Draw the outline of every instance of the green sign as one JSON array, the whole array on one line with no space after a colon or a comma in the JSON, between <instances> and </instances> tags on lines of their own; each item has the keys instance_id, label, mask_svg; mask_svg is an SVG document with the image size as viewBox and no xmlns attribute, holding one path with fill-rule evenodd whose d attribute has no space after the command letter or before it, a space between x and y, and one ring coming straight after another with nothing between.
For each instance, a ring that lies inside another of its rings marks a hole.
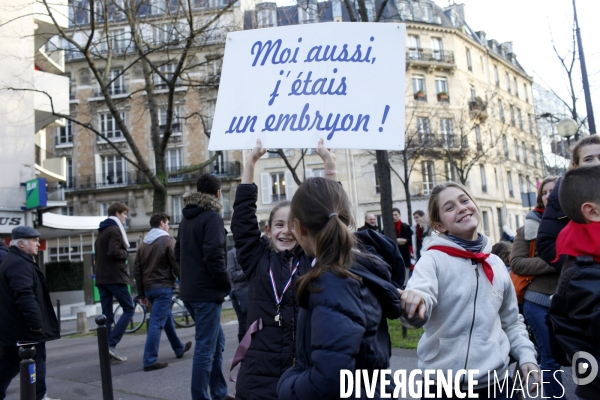
<instances>
[{"instance_id":1,"label":"green sign","mask_svg":"<svg viewBox=\"0 0 600 400\"><path fill-rule=\"evenodd\" d=\"M47 205L46 178L37 178L26 182L26 209L34 209L40 207L44 207Z\"/></svg>"}]
</instances>

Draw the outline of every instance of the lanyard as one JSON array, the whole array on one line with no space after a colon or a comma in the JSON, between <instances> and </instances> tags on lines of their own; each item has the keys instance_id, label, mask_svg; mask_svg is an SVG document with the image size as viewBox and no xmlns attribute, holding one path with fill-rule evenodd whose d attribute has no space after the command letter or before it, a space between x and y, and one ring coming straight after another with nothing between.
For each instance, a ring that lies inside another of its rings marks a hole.
<instances>
[{"instance_id":1,"label":"lanyard","mask_svg":"<svg viewBox=\"0 0 600 400\"><path fill-rule=\"evenodd\" d=\"M270 268L269 272L276 303L277 304L279 310L279 306L282 301L284 295L291 285L293 276L297 270L300 262L299 260L296 265L292 271L290 277L285 286L280 297L278 294L274 277L272 270L272 268Z\"/></svg>"}]
</instances>

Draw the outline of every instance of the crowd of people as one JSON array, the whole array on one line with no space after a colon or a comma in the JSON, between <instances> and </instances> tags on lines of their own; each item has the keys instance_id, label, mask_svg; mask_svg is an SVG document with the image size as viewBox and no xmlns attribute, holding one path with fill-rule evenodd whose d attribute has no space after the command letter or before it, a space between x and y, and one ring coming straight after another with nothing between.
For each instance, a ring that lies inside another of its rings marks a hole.
<instances>
[{"instance_id":1,"label":"crowd of people","mask_svg":"<svg viewBox=\"0 0 600 400\"><path fill-rule=\"evenodd\" d=\"M479 230L482 212L466 187L450 181L436 186L430 196L427 212L415 210L413 227L402 221L401 210L393 208L395 242L382 234L374 214L366 213L364 225L356 230L350 200L337 178L335 154L319 143L317 152L324 162L324 178L310 178L300 185L292 200L279 202L272 210L262 235L257 218L258 187L254 182L254 165L265 152L259 140L249 155L236 194L231 227L235 248L228 251L221 209L219 179L207 174L198 178L197 191L184 198L183 216L176 239L169 235L169 215L162 213L151 215L149 230L135 256L134 278L140 300L153 308L143 358L144 372L168 367L158 360L158 347L163 329L177 359L194 347L191 377L192 399L262 399L303 400L340 398L340 370L382 371L390 367L391 347L388 319L398 319L407 327L424 329L417 350L420 370L478 370L474 392L480 398L513 399L512 380L502 383L489 377L504 376L513 360L519 363L522 378L543 397L566 398L560 370L583 352L600 361L600 159L600 138L596 135L585 137L574 146L572 168L561 178L550 176L539 183L536 207L527 214L524 225L495 244ZM19 369L17 340L36 342L37 400L47 398L45 383L45 342L61 337L42 273L32 257L37 254L40 234L31 227L17 227L8 250L0 246L0 298L0 400ZM117 202L109 207L109 217L101 223L96 244L96 281L104 314L108 317L110 357L122 362L128 359L116 349L134 309L127 285L131 284L125 265L129 243L123 226L129 208ZM225 339L220 319L223 300L229 295L239 319L238 346L231 370L236 384L236 395L229 394L222 370ZM169 306L176 280L180 280L180 296L195 322L195 342L182 343L177 335ZM580 380L575 393L579 399L592 400L600 397L600 376ZM112 327L114 298L123 307L123 317ZM380 398L387 388L376 386L373 398ZM466 380L454 383L466 391ZM451 398L434 388L431 393Z\"/></svg>"}]
</instances>

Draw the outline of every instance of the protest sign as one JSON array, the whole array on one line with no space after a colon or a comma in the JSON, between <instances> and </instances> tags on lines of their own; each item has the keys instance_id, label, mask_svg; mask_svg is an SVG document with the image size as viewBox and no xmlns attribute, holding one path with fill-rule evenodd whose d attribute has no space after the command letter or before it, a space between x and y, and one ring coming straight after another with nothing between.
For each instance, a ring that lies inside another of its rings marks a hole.
<instances>
[{"instance_id":1,"label":"protest sign","mask_svg":"<svg viewBox=\"0 0 600 400\"><path fill-rule=\"evenodd\" d=\"M261 138L264 148L314 148L321 137L329 148L343 148L401 150L404 146L405 25L392 23L320 23L233 32L227 36L220 86L208 150L248 149L254 147L257 138Z\"/></svg>"}]
</instances>

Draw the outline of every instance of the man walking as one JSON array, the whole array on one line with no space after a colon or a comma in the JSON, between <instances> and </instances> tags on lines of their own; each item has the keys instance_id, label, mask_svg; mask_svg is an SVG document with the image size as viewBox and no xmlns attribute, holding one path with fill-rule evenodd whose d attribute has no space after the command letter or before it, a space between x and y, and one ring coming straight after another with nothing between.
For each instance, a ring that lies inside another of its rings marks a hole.
<instances>
[{"instance_id":1,"label":"man walking","mask_svg":"<svg viewBox=\"0 0 600 400\"><path fill-rule=\"evenodd\" d=\"M0 399L5 399L6 391L13 378L19 374L21 360L18 354L17 342L35 342L36 400L49 399L46 394L46 353L45 342L61 338L58 323L52 304L43 274L33 257L38 254L40 233L28 226L20 226L12 230L12 238L8 252L0 267Z\"/></svg>"},{"instance_id":2,"label":"man walking","mask_svg":"<svg viewBox=\"0 0 600 400\"><path fill-rule=\"evenodd\" d=\"M413 231L409 225L401 221L401 211L397 208L393 208L393 218L396 232L397 236L397 242L398 248L403 258L406 268L410 269L411 264L410 247L412 243L412 239ZM410 275L407 272L406 276Z\"/></svg>"},{"instance_id":3,"label":"man walking","mask_svg":"<svg viewBox=\"0 0 600 400\"><path fill-rule=\"evenodd\" d=\"M151 215L150 222L151 230L146 236L137 252L134 267L134 275L140 300L146 307L149 301L152 305L152 312L149 324L143 359L144 371L151 371L166 367L168 363L158 363L158 352L161 336L161 329L164 329L170 344L177 358L181 358L192 347L192 342L187 342L184 346L177 335L170 307L175 283L175 277L180 278L180 269L175 259L174 251L175 241L168 233L170 217L165 212Z\"/></svg>"},{"instance_id":4,"label":"man walking","mask_svg":"<svg viewBox=\"0 0 600 400\"><path fill-rule=\"evenodd\" d=\"M96 265L96 283L100 296L102 312L107 318L106 326L109 337L109 353L112 358L121 361L126 361L127 357L117 353L116 346L120 341L135 311L132 299L128 290L129 278L126 267L129 244L123 225L127 219L128 207L122 203L112 203L108 209L108 218L100 223L98 236L95 243ZM113 296L117 299L123 310L123 314L112 329L113 317Z\"/></svg>"},{"instance_id":5,"label":"man walking","mask_svg":"<svg viewBox=\"0 0 600 400\"><path fill-rule=\"evenodd\" d=\"M197 192L184 197L183 219L179 226L175 255L181 267L181 283L180 296L195 322L195 335L196 343L193 362L191 395L193 400L213 400L234 399L227 392L227 385L222 372L222 354L225 343L225 337L220 322L222 303L231 289L226 269L226 233L221 216L220 189L220 180L216 177L205 173L197 180Z\"/></svg>"},{"instance_id":6,"label":"man walking","mask_svg":"<svg viewBox=\"0 0 600 400\"><path fill-rule=\"evenodd\" d=\"M377 221L375 215L368 212L365 216L365 223L363 227L358 228L358 231L361 231L369 229L373 230L381 234L381 230L377 224Z\"/></svg>"}]
</instances>

